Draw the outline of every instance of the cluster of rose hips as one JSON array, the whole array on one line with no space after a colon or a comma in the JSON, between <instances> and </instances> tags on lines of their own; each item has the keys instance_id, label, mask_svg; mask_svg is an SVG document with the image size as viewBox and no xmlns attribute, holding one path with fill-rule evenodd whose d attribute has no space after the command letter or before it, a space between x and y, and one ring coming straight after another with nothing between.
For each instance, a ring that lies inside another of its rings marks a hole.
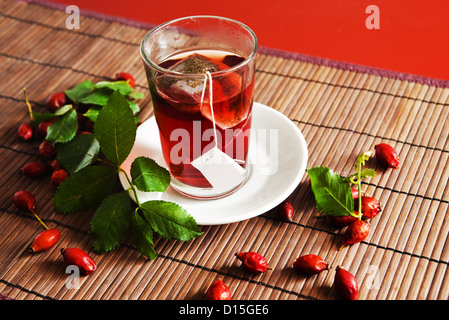
<instances>
[{"instance_id":1,"label":"cluster of rose hips","mask_svg":"<svg viewBox=\"0 0 449 320\"><path fill-rule=\"evenodd\" d=\"M354 201L356 214L361 211L363 217L360 219L351 215L341 216L326 215L327 221L338 228L347 227L343 236L343 240L340 248L364 240L367 236L369 232L369 225L366 220L371 219L378 215L381 211L380 203L374 198L362 194L360 210L358 198L358 189L352 188L352 193ZM355 277L351 273L337 265L334 280L334 285L337 292L342 299L351 300L357 300L359 292L358 284ZM306 275L313 275L329 269L329 265L324 259L317 255L313 254L299 256L293 263L294 269ZM270 269L266 259L261 255L255 252L238 252L236 255L237 259L241 260L243 265L248 271L256 273L265 272ZM394 169L398 168L400 162L397 152L389 145L384 142L375 146L375 155L377 159L381 164ZM205 299L210 300L232 300L231 291L220 278L212 283L206 292ZM282 217L290 221L294 214L294 209L292 205L289 201L285 201L279 205L279 212Z\"/></svg>"},{"instance_id":2,"label":"cluster of rose hips","mask_svg":"<svg viewBox=\"0 0 449 320\"><path fill-rule=\"evenodd\" d=\"M39 145L38 152L43 161L35 161L28 163L21 168L21 171L25 176L36 179L49 174L52 169L51 182L56 187L68 177L68 173L58 162L56 158L56 150L53 144L47 140L45 140L48 128L56 119L42 121L35 129L31 122L23 123L18 127L18 137L23 141L31 141L35 138L40 139L44 139ZM51 249L58 241L60 237L60 232L56 229L49 229L46 225L35 212L36 204L36 200L32 193L26 190L22 190L15 193L13 197L14 204L21 210L32 213L45 229L43 232L39 233L30 246L28 250L32 253L37 253ZM76 248L62 248L61 253L66 265L74 265L78 267L81 275L88 275L94 272L97 268L93 259L83 250ZM64 92L58 92L53 94L48 98L46 103L49 110L54 112L70 102ZM91 133L93 127L91 120L78 113L79 134ZM122 72L116 74L116 81L123 80L127 81L131 87L135 87L135 79L128 73ZM31 118L32 120L32 112L28 100L27 101Z\"/></svg>"}]
</instances>

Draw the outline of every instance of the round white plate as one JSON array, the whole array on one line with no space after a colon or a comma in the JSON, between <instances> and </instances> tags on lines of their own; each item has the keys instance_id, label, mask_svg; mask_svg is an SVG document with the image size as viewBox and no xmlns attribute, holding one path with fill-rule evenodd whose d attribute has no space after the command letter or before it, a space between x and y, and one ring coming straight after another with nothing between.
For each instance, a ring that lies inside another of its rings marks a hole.
<instances>
[{"instance_id":1,"label":"round white plate","mask_svg":"<svg viewBox=\"0 0 449 320\"><path fill-rule=\"evenodd\" d=\"M305 173L308 157L307 144L300 130L290 119L281 113L265 105L255 102L253 106L253 113L248 162L250 175L244 185L227 197L211 200L200 200L189 198L178 193L170 185L165 193L153 192L137 192L140 203L152 200L164 200L176 203L185 209L196 221L198 225L214 225L232 223L252 218L268 211L282 202L295 190ZM135 144L126 161L122 164L122 168L129 174L131 165L134 159L140 156L145 156L153 159L160 165L167 168L161 152L159 133L155 119L153 116L138 127ZM120 180L123 187L127 189L129 185L124 174L119 174Z\"/></svg>"}]
</instances>

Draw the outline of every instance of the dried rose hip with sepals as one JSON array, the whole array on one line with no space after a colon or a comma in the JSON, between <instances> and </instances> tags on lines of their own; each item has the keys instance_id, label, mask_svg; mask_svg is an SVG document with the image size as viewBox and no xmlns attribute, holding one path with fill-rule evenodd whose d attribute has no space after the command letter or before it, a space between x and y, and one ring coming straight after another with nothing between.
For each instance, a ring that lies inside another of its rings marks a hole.
<instances>
[{"instance_id":1,"label":"dried rose hip with sepals","mask_svg":"<svg viewBox=\"0 0 449 320\"><path fill-rule=\"evenodd\" d=\"M20 190L22 191L17 191L13 196L13 201L16 206L17 207L22 210L33 214L38 221L40 222L43 227L47 230L49 229L45 224L39 217L35 212L36 202L35 198L32 193L26 190Z\"/></svg>"},{"instance_id":2,"label":"dried rose hip with sepals","mask_svg":"<svg viewBox=\"0 0 449 320\"><path fill-rule=\"evenodd\" d=\"M361 201L361 210L359 210L359 201L355 201L354 204L355 210L359 212L361 211L362 213L362 219L369 219L373 218L379 214L382 210L380 204L378 200L372 197L366 196L362 196Z\"/></svg>"},{"instance_id":3,"label":"dried rose hip with sepals","mask_svg":"<svg viewBox=\"0 0 449 320\"><path fill-rule=\"evenodd\" d=\"M243 265L248 271L256 273L266 272L269 269L268 264L265 258L261 255L255 252L238 252L237 254L236 252L236 257L240 260L241 260Z\"/></svg>"},{"instance_id":4,"label":"dried rose hip with sepals","mask_svg":"<svg viewBox=\"0 0 449 320\"><path fill-rule=\"evenodd\" d=\"M328 263L323 259L319 256L314 254L307 254L309 255L304 255L297 258L293 264L293 266L296 270L306 274L311 275L317 274L323 271L328 269Z\"/></svg>"},{"instance_id":5,"label":"dried rose hip with sepals","mask_svg":"<svg viewBox=\"0 0 449 320\"><path fill-rule=\"evenodd\" d=\"M54 171L51 177L51 183L56 186L59 186L62 182L68 178L68 174L66 170L62 169L60 170L58 170Z\"/></svg>"},{"instance_id":6,"label":"dried rose hip with sepals","mask_svg":"<svg viewBox=\"0 0 449 320\"><path fill-rule=\"evenodd\" d=\"M66 96L64 92L57 92L53 94L47 99L47 105L50 110L50 111L54 112L66 104Z\"/></svg>"},{"instance_id":7,"label":"dried rose hip with sepals","mask_svg":"<svg viewBox=\"0 0 449 320\"><path fill-rule=\"evenodd\" d=\"M14 204L20 209L31 213L35 211L36 203L35 198L29 191L23 190L16 192L13 197Z\"/></svg>"},{"instance_id":8,"label":"dried rose hip with sepals","mask_svg":"<svg viewBox=\"0 0 449 320\"><path fill-rule=\"evenodd\" d=\"M352 215L337 216L333 215L326 215L327 222L334 226L338 228L340 228L345 227L350 225L358 219L357 217ZM356 216L359 213L358 212L354 212Z\"/></svg>"},{"instance_id":9,"label":"dried rose hip with sepals","mask_svg":"<svg viewBox=\"0 0 449 320\"><path fill-rule=\"evenodd\" d=\"M55 157L56 155L56 151L54 147L48 140L44 140L39 146L39 155L44 159L51 159Z\"/></svg>"},{"instance_id":10,"label":"dried rose hip with sepals","mask_svg":"<svg viewBox=\"0 0 449 320\"><path fill-rule=\"evenodd\" d=\"M346 300L357 300L359 292L358 284L355 278L351 273L337 265L334 281L334 285L340 297Z\"/></svg>"},{"instance_id":11,"label":"dried rose hip with sepals","mask_svg":"<svg viewBox=\"0 0 449 320\"><path fill-rule=\"evenodd\" d=\"M358 219L350 225L348 227L345 231L340 249L347 245L357 243L362 241L368 236L369 232L369 225L367 222Z\"/></svg>"},{"instance_id":12,"label":"dried rose hip with sepals","mask_svg":"<svg viewBox=\"0 0 449 320\"><path fill-rule=\"evenodd\" d=\"M285 201L280 205L279 210L279 212L282 217L288 220L292 220L292 218L294 214L294 209L292 205L289 201Z\"/></svg>"},{"instance_id":13,"label":"dried rose hip with sepals","mask_svg":"<svg viewBox=\"0 0 449 320\"><path fill-rule=\"evenodd\" d=\"M62 248L61 252L64 261L67 266L74 265L78 267L80 271L81 275L89 275L93 273L97 268L96 264L92 258L84 251L78 248Z\"/></svg>"},{"instance_id":14,"label":"dried rose hip with sepals","mask_svg":"<svg viewBox=\"0 0 449 320\"><path fill-rule=\"evenodd\" d=\"M29 123L23 123L19 126L18 130L18 134L17 132L18 137L25 141L30 141L33 137L33 128L31 124Z\"/></svg>"},{"instance_id":15,"label":"dried rose hip with sepals","mask_svg":"<svg viewBox=\"0 0 449 320\"><path fill-rule=\"evenodd\" d=\"M399 167L400 161L398 154L394 148L388 144L384 143L380 143L375 146L375 155L379 162L388 167L395 169Z\"/></svg>"},{"instance_id":16,"label":"dried rose hip with sepals","mask_svg":"<svg viewBox=\"0 0 449 320\"><path fill-rule=\"evenodd\" d=\"M205 300L230 300L232 299L230 290L224 283L221 279L218 279L212 283L208 289L204 297Z\"/></svg>"},{"instance_id":17,"label":"dried rose hip with sepals","mask_svg":"<svg viewBox=\"0 0 449 320\"><path fill-rule=\"evenodd\" d=\"M26 176L32 178L39 178L45 175L49 172L49 169L47 164L42 162L31 162L21 167L21 172Z\"/></svg>"}]
</instances>

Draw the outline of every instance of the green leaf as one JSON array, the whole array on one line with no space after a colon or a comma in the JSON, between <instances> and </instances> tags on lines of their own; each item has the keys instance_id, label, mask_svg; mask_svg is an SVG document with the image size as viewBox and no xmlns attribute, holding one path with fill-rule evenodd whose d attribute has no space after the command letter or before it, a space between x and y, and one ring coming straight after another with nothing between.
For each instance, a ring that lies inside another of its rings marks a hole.
<instances>
[{"instance_id":1,"label":"green leaf","mask_svg":"<svg viewBox=\"0 0 449 320\"><path fill-rule=\"evenodd\" d=\"M37 127L41 122L52 119L57 118L58 116L52 113L41 113L33 112L33 115L34 119L32 122L33 126Z\"/></svg>"},{"instance_id":2,"label":"green leaf","mask_svg":"<svg viewBox=\"0 0 449 320\"><path fill-rule=\"evenodd\" d=\"M97 205L112 193L118 178L117 169L103 166L96 166L92 165L84 168L72 174L59 185L54 196L54 205L55 209L64 213L84 211Z\"/></svg>"},{"instance_id":3,"label":"green leaf","mask_svg":"<svg viewBox=\"0 0 449 320\"><path fill-rule=\"evenodd\" d=\"M125 161L131 150L134 144L136 135L137 127L134 121L134 117L128 103L127 99L116 90L109 99L107 104L100 112L95 123L94 128L95 136L99 142L101 150L107 159L119 166Z\"/></svg>"},{"instance_id":4,"label":"green leaf","mask_svg":"<svg viewBox=\"0 0 449 320\"><path fill-rule=\"evenodd\" d=\"M111 195L102 201L90 223L90 231L93 238L93 247L96 253L103 253L114 249L121 243L126 235L130 225L130 215L132 211L131 201L127 190Z\"/></svg>"},{"instance_id":5,"label":"green leaf","mask_svg":"<svg viewBox=\"0 0 449 320\"><path fill-rule=\"evenodd\" d=\"M105 106L112 93L113 92L107 89L100 89L98 90L92 91L92 92L79 100L80 103L87 104L92 104L100 106Z\"/></svg>"},{"instance_id":6,"label":"green leaf","mask_svg":"<svg viewBox=\"0 0 449 320\"><path fill-rule=\"evenodd\" d=\"M98 158L100 150L99 142L95 138L94 134L79 134L74 139L67 143L57 145L57 159L61 164L69 173L73 173L78 171L87 166L95 162Z\"/></svg>"},{"instance_id":7,"label":"green leaf","mask_svg":"<svg viewBox=\"0 0 449 320\"><path fill-rule=\"evenodd\" d=\"M54 115L59 116L66 114L68 112L73 109L72 105L68 104L70 105L65 105L58 109L54 112Z\"/></svg>"},{"instance_id":8,"label":"green leaf","mask_svg":"<svg viewBox=\"0 0 449 320\"><path fill-rule=\"evenodd\" d=\"M141 191L150 192L165 192L170 183L170 175L169 171L159 165L152 159L145 157L141 156L136 158L132 163L130 172L131 174L133 184Z\"/></svg>"},{"instance_id":9,"label":"green leaf","mask_svg":"<svg viewBox=\"0 0 449 320\"><path fill-rule=\"evenodd\" d=\"M360 169L359 168L359 164L363 166L364 164L365 166L365 161L367 161L374 155L374 151L370 150L370 151L365 152L359 155L357 158L355 165L354 165L356 170Z\"/></svg>"},{"instance_id":10,"label":"green leaf","mask_svg":"<svg viewBox=\"0 0 449 320\"><path fill-rule=\"evenodd\" d=\"M140 110L140 108L136 102L130 101L129 100L129 105L134 115L137 114Z\"/></svg>"},{"instance_id":11,"label":"green leaf","mask_svg":"<svg viewBox=\"0 0 449 320\"><path fill-rule=\"evenodd\" d=\"M190 240L202 234L198 227L195 220L181 207L175 203L159 200L152 200L141 204L140 209L141 209L145 219L156 232L167 239L174 239L184 241Z\"/></svg>"},{"instance_id":12,"label":"green leaf","mask_svg":"<svg viewBox=\"0 0 449 320\"><path fill-rule=\"evenodd\" d=\"M89 94L94 90L95 86L89 79L85 81L78 84L73 88L69 90L65 90L65 93L69 99L76 103L79 103L81 99L88 95Z\"/></svg>"},{"instance_id":13,"label":"green leaf","mask_svg":"<svg viewBox=\"0 0 449 320\"><path fill-rule=\"evenodd\" d=\"M96 120L101 109L102 108L92 107L85 113L83 115L88 118L94 122L96 122Z\"/></svg>"},{"instance_id":14,"label":"green leaf","mask_svg":"<svg viewBox=\"0 0 449 320\"><path fill-rule=\"evenodd\" d=\"M101 89L106 88L111 90L112 91L119 91L122 95L126 96L132 93L134 90L129 84L127 81L116 81L112 82L108 81L100 81L102 82L97 82L95 86L97 89Z\"/></svg>"},{"instance_id":15,"label":"green leaf","mask_svg":"<svg viewBox=\"0 0 449 320\"><path fill-rule=\"evenodd\" d=\"M47 134L45 139L54 144L57 143L64 143L69 141L75 137L77 130L78 121L77 116L76 110L72 109L61 116L54 122L48 127Z\"/></svg>"},{"instance_id":16,"label":"green leaf","mask_svg":"<svg viewBox=\"0 0 449 320\"><path fill-rule=\"evenodd\" d=\"M140 252L145 256L151 259L155 259L158 255L154 249L153 238L153 232L151 228L145 220L139 215L138 208L131 214L131 227L134 244L135 244Z\"/></svg>"},{"instance_id":17,"label":"green leaf","mask_svg":"<svg viewBox=\"0 0 449 320\"><path fill-rule=\"evenodd\" d=\"M354 212L354 201L352 197L351 189L346 179L335 173L329 168L323 166L306 170L311 180L311 186L316 202L317 209L331 215L335 215L339 216L353 214Z\"/></svg>"},{"instance_id":18,"label":"green leaf","mask_svg":"<svg viewBox=\"0 0 449 320\"><path fill-rule=\"evenodd\" d=\"M129 98L137 100L142 99L144 98L144 94L142 92L134 91L128 95Z\"/></svg>"}]
</instances>

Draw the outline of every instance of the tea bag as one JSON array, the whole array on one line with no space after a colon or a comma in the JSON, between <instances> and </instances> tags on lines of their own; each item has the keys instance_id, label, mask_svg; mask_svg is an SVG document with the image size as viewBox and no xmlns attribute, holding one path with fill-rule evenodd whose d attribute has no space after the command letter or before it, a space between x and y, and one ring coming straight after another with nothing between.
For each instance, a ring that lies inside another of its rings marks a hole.
<instances>
[{"instance_id":1,"label":"tea bag","mask_svg":"<svg viewBox=\"0 0 449 320\"><path fill-rule=\"evenodd\" d=\"M213 89L214 87L211 75L207 70L204 83L209 82L209 95L208 104L210 108L213 125L215 146L214 147L191 162L192 166L199 170L217 192L225 192L242 183L245 178L246 170L242 167L233 159L219 149L217 144L216 125L213 103ZM205 91L204 89L201 99L201 108L205 105Z\"/></svg>"},{"instance_id":2,"label":"tea bag","mask_svg":"<svg viewBox=\"0 0 449 320\"><path fill-rule=\"evenodd\" d=\"M175 107L180 107L185 112L196 112L200 111L200 106L202 94L205 89L206 84L203 79L199 77L191 78L176 78L172 76L162 76L159 80L159 87L170 99L180 103L175 104ZM170 70L185 74L206 74L206 72L212 73L226 68L226 65L213 61L207 57L196 53L180 60L168 68Z\"/></svg>"}]
</instances>

